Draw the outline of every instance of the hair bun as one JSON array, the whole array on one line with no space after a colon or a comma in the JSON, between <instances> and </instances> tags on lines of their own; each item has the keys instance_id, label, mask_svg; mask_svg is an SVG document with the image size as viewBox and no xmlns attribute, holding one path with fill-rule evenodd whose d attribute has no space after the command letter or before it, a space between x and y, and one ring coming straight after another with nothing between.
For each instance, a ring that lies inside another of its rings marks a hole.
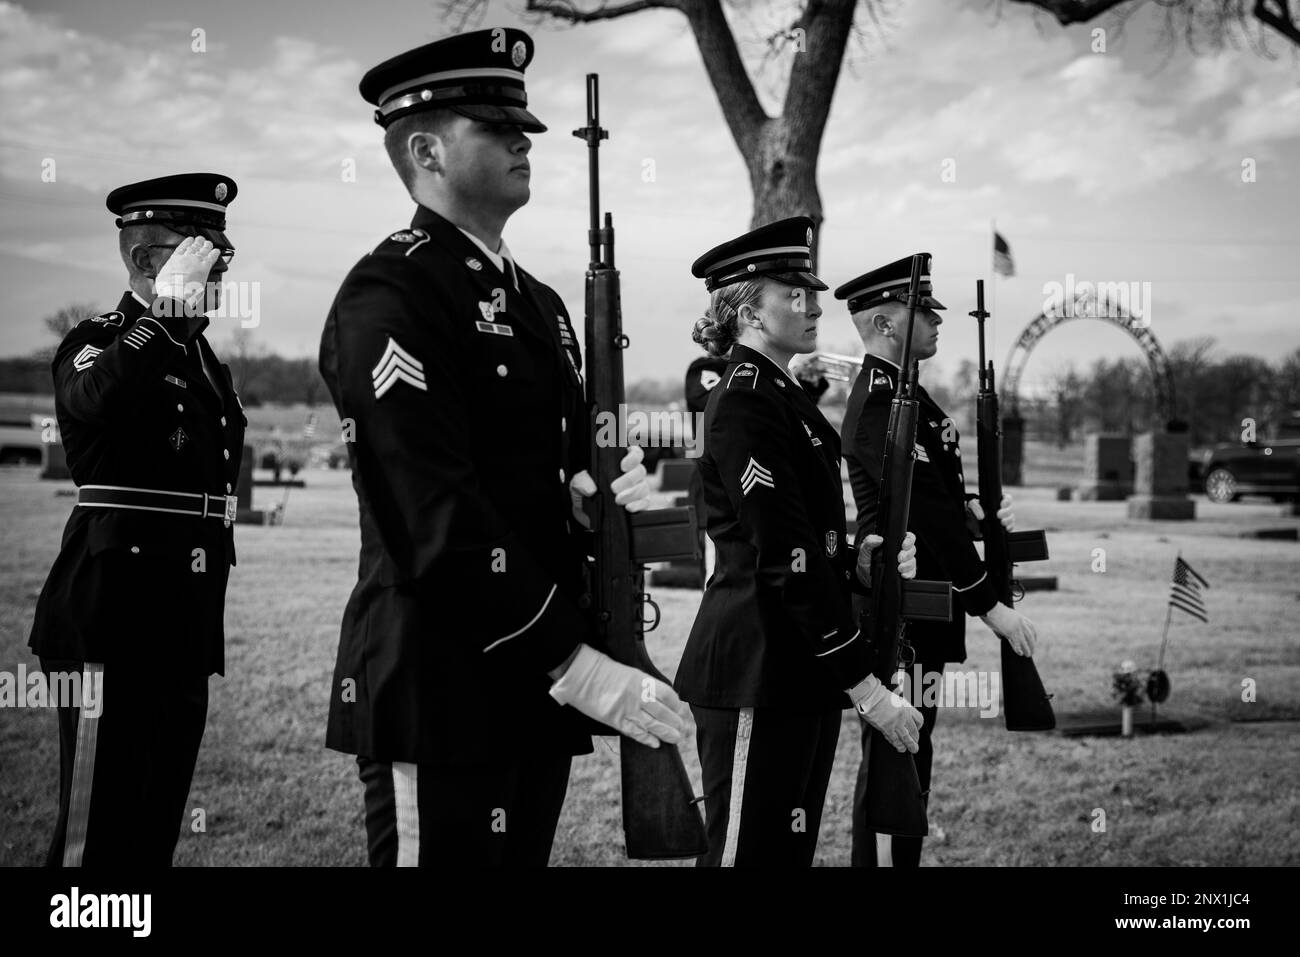
<instances>
[{"instance_id":1,"label":"hair bun","mask_svg":"<svg viewBox=\"0 0 1300 957\"><path fill-rule=\"evenodd\" d=\"M695 322L692 332L692 339L698 344L702 345L709 354L716 357L722 357L728 353L735 342L734 336L726 326L707 314Z\"/></svg>"}]
</instances>

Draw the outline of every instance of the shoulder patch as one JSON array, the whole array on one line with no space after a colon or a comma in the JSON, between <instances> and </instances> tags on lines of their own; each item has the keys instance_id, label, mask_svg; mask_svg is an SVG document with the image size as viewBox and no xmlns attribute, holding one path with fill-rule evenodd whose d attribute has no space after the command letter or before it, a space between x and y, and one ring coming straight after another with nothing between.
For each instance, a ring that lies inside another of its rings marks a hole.
<instances>
[{"instance_id":1,"label":"shoulder patch","mask_svg":"<svg viewBox=\"0 0 1300 957\"><path fill-rule=\"evenodd\" d=\"M101 324L107 327L119 327L123 325L125 317L123 313L119 311L112 311L107 313L96 316L90 320L94 323Z\"/></svg>"},{"instance_id":2,"label":"shoulder patch","mask_svg":"<svg viewBox=\"0 0 1300 957\"><path fill-rule=\"evenodd\" d=\"M385 349L378 363L372 370L372 383L377 399L382 398L397 382L404 382L421 391L427 391L427 387L423 363L404 349L390 336Z\"/></svg>"},{"instance_id":3,"label":"shoulder patch","mask_svg":"<svg viewBox=\"0 0 1300 957\"><path fill-rule=\"evenodd\" d=\"M873 368L870 373L871 377L869 385L869 392L875 392L882 389L888 390L891 394L894 390L894 385L890 376L884 371L878 368Z\"/></svg>"},{"instance_id":4,"label":"shoulder patch","mask_svg":"<svg viewBox=\"0 0 1300 957\"><path fill-rule=\"evenodd\" d=\"M79 372L84 371L93 365L95 358L104 350L88 345L82 348L73 359L73 365L75 370Z\"/></svg>"},{"instance_id":5,"label":"shoulder patch","mask_svg":"<svg viewBox=\"0 0 1300 957\"><path fill-rule=\"evenodd\" d=\"M405 253L407 257L418 247L429 241L430 237L423 229L414 228L406 230L400 230L388 236L388 241L410 246Z\"/></svg>"},{"instance_id":6,"label":"shoulder patch","mask_svg":"<svg viewBox=\"0 0 1300 957\"><path fill-rule=\"evenodd\" d=\"M742 363L735 368L728 380L726 388L743 387L755 388L758 380L758 369L753 363Z\"/></svg>"}]
</instances>

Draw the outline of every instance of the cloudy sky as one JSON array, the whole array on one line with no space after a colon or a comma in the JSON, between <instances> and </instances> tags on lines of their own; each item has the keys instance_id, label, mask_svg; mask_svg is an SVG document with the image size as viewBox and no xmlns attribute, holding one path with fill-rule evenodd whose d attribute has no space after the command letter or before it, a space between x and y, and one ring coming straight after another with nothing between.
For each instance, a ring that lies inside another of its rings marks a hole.
<instances>
[{"instance_id":1,"label":"cloudy sky","mask_svg":"<svg viewBox=\"0 0 1300 957\"><path fill-rule=\"evenodd\" d=\"M867 19L837 88L819 167L824 209L819 271L832 286L874 266L924 248L935 255L937 293L949 307L943 369L974 352L973 280L989 276L991 221L1012 245L1017 275L996 280L997 357L1042 307L1046 284L1075 280L1151 283L1150 328L1162 343L1213 335L1220 356L1239 352L1274 358L1300 345L1300 58L1280 36L1268 36L1271 60L1246 46L1199 55L1162 48L1153 5L1138 11L1119 34L1113 19L1063 30L1045 14L987 0L885 0L881 27ZM63 0L18 4L0 1L0 274L6 294L1 355L23 354L50 342L40 319L64 304L88 300L111 309L125 285L105 193L121 183L182 171L215 170L239 182L228 230L239 251L229 278L261 283L260 343L285 355L314 355L325 315L340 280L360 255L410 220L412 207L381 150L381 133L355 87L369 65L449 31L435 0L384 0L383 4L171 0ZM672 11L652 11L595 26L534 28L538 51L527 77L531 107L552 129L533 141L533 199L507 226L506 239L520 262L559 291L575 314L581 314L586 225L585 150L568 132L583 122L584 73L601 73L603 122L613 133L603 152L603 196L619 231L629 377L675 378L698 353L688 334L706 299L688 266L701 251L748 228L749 181L722 119L684 17ZM1083 320L1059 329L1036 350L1025 383L1072 363L1140 354L1122 331ZM842 305L827 299L821 346L848 352L853 336ZM740 3L728 11L739 35L753 38L775 5ZM491 0L483 26L518 25L521 1ZM775 111L781 76L769 71L756 80L770 112ZM1096 26L1107 28L1105 53L1092 51ZM205 53L192 50L195 29L204 30ZM654 160L655 182L641 179L646 159ZM355 161L356 182L344 182L342 169ZM211 334L220 349L230 323ZM745 43L753 66L761 50ZM54 160L54 182L41 178Z\"/></svg>"}]
</instances>

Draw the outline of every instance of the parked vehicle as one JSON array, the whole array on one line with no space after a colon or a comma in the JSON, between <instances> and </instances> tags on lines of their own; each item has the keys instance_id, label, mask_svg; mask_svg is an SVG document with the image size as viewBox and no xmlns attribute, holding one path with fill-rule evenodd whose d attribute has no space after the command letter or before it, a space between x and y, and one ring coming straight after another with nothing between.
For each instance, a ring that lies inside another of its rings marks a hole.
<instances>
[{"instance_id":1,"label":"parked vehicle","mask_svg":"<svg viewBox=\"0 0 1300 957\"><path fill-rule=\"evenodd\" d=\"M1280 503L1300 495L1300 414L1279 425L1276 430L1277 438L1238 443L1222 443L1205 452L1201 471L1204 490L1210 501L1217 503L1237 501L1243 495L1265 495Z\"/></svg>"}]
</instances>

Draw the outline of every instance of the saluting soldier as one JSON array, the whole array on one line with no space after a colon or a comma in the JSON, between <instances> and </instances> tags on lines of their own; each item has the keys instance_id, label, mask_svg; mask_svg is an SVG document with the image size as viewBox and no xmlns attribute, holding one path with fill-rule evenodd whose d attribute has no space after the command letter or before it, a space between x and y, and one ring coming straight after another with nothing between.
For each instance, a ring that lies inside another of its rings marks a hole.
<instances>
[{"instance_id":1,"label":"saluting soldier","mask_svg":"<svg viewBox=\"0 0 1300 957\"><path fill-rule=\"evenodd\" d=\"M674 684L694 713L705 794L708 851L697 863L708 866L808 866L812 862L843 709L853 705L899 749L915 751L921 716L871 675L866 644L852 617L849 596L856 564L869 583L870 550L883 542L873 535L859 554L846 544L839 442L834 431L787 367L793 355L814 351L820 310L813 293L827 288L811 271L812 220L797 216L764 226L704 253L691 267L712 295L709 310L695 325L692 337L715 355L729 355L729 363L709 399L704 418L705 443L700 462L707 530L717 549L717 568L707 584ZM904 576L914 575L914 547L909 540L898 558Z\"/></svg>"},{"instance_id":2,"label":"saluting soldier","mask_svg":"<svg viewBox=\"0 0 1300 957\"><path fill-rule=\"evenodd\" d=\"M591 751L590 735L615 729L651 746L679 741L685 725L672 689L586 645L593 625L579 605L586 545L578 502L597 488L586 470L590 435L583 399L579 342L560 296L518 266L501 236L507 219L530 198L529 134L547 129L528 109L523 74L533 55L532 40L521 30L493 28L440 40L388 60L366 73L359 90L375 111L390 159L417 207L410 226L393 233L353 267L336 296L321 339L320 368L346 428L362 532L359 578L345 609L330 704L327 745L356 756L365 794L369 858L373 865L545 866L567 786L571 756ZM634 448L613 486L618 503L635 512L647 504L646 473Z\"/></svg>"},{"instance_id":3,"label":"saluting soldier","mask_svg":"<svg viewBox=\"0 0 1300 957\"><path fill-rule=\"evenodd\" d=\"M918 384L919 416L908 528L916 535L918 572L923 579L949 580L962 614L954 614L951 622L910 622L906 631L922 676L942 671L945 663L965 661L965 615L978 616L1022 655L1032 654L1036 631L1030 621L1013 609L998 602L974 543L974 535L966 517L984 518L975 495L966 493L956 424ZM857 509L858 535L875 526L888 424L906 331L912 257L905 257L847 282L834 291L836 299L847 299L851 318L866 349L862 369L850 392L842 427L843 448ZM864 826L868 734L863 728L863 757L855 789L852 862L856 866L919 866L922 838L876 835ZM911 357L919 362L936 355L943 305L933 296L929 257L926 253L911 347ZM933 751L931 738L937 718L937 706L921 706L923 722L916 762L921 788L929 797ZM1009 531L1014 525L1010 496L1005 496L997 516Z\"/></svg>"},{"instance_id":4,"label":"saluting soldier","mask_svg":"<svg viewBox=\"0 0 1300 957\"><path fill-rule=\"evenodd\" d=\"M203 335L209 312L219 304L221 280L234 251L224 232L226 208L236 195L236 184L228 176L194 172L118 187L106 199L117 220L120 255L127 268L129 288L114 310L82 321L65 336L52 363L58 423L78 498L64 531L61 548L38 600L30 644L47 675L77 676L82 701L59 703L60 812L46 865L170 865L206 720L208 675L223 673L223 611L229 569L234 563L234 496L246 423L228 367L219 362Z\"/></svg>"}]
</instances>

